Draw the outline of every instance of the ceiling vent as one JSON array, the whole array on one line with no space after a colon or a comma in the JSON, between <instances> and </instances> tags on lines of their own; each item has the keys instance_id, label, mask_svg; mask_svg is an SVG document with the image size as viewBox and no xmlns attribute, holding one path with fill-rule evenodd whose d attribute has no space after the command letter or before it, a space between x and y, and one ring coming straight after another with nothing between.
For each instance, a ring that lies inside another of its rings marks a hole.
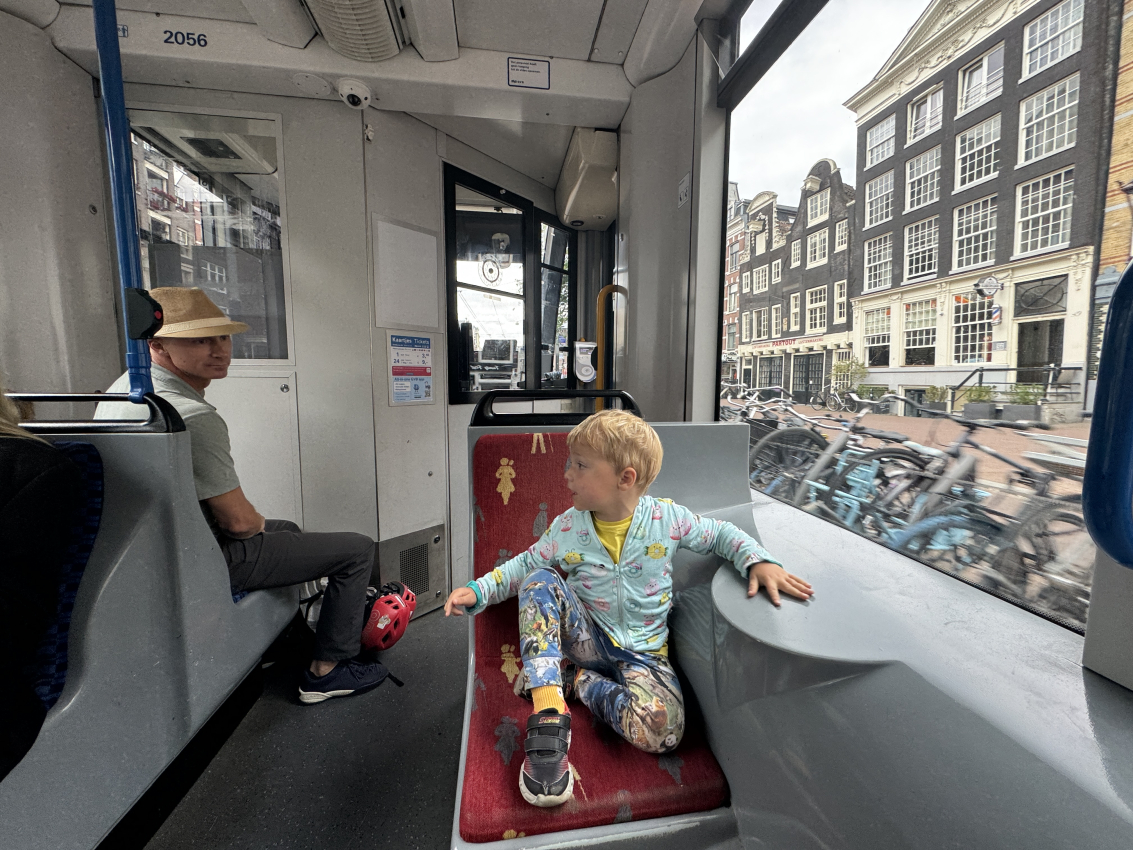
<instances>
[{"instance_id":1,"label":"ceiling vent","mask_svg":"<svg viewBox=\"0 0 1133 850\"><path fill-rule=\"evenodd\" d=\"M385 60L397 55L408 40L402 27L401 13L395 0L305 0L308 7L321 33L331 48L349 58L360 61L373 62Z\"/></svg>"}]
</instances>

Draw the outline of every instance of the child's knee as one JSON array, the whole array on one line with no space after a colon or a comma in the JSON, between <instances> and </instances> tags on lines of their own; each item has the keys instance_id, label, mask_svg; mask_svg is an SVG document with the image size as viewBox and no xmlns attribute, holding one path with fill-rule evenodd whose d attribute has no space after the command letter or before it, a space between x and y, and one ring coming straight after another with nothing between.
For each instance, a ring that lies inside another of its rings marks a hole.
<instances>
[{"instance_id":1,"label":"child's knee","mask_svg":"<svg viewBox=\"0 0 1133 850\"><path fill-rule=\"evenodd\" d=\"M683 736L684 728L684 716L674 717L667 716L659 717L656 711L631 711L626 731L629 742L642 751L657 754L668 753L678 746Z\"/></svg>"},{"instance_id":2,"label":"child's knee","mask_svg":"<svg viewBox=\"0 0 1133 850\"><path fill-rule=\"evenodd\" d=\"M554 570L543 568L528 573L523 579L520 586L520 593L526 590L532 585L538 582L545 585L558 579L558 575Z\"/></svg>"}]
</instances>

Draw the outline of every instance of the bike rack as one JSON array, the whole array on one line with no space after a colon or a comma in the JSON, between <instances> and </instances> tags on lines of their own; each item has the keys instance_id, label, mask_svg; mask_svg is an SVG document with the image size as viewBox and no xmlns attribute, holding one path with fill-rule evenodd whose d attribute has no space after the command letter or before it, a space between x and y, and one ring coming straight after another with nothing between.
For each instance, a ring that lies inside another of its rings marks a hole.
<instances>
[{"instance_id":1,"label":"bike rack","mask_svg":"<svg viewBox=\"0 0 1133 850\"><path fill-rule=\"evenodd\" d=\"M1128 426L1129 413L1133 408L1133 307L1133 262L1122 273L1110 306L1103 341L1095 397L1088 453L1083 481L1083 508L1086 524L1096 543L1117 563L1133 569L1133 437Z\"/></svg>"}]
</instances>

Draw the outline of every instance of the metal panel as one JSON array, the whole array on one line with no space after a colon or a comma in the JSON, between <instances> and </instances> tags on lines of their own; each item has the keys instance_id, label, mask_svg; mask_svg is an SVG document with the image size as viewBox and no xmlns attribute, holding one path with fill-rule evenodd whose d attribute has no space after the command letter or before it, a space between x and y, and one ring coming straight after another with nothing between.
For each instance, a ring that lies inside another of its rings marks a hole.
<instances>
[{"instance_id":1,"label":"metal panel","mask_svg":"<svg viewBox=\"0 0 1133 850\"><path fill-rule=\"evenodd\" d=\"M465 47L584 60L588 59L602 12L603 0L454 0L459 44Z\"/></svg>"},{"instance_id":2,"label":"metal panel","mask_svg":"<svg viewBox=\"0 0 1133 850\"><path fill-rule=\"evenodd\" d=\"M590 56L591 61L618 64L623 64L647 4L648 0L620 0L616 2L606 2Z\"/></svg>"},{"instance_id":3,"label":"metal panel","mask_svg":"<svg viewBox=\"0 0 1133 850\"><path fill-rule=\"evenodd\" d=\"M416 617L443 606L449 591L447 576L447 533L444 523L378 542L378 553L380 580L383 584L390 581L400 581L417 595L417 607L414 613Z\"/></svg>"}]
</instances>

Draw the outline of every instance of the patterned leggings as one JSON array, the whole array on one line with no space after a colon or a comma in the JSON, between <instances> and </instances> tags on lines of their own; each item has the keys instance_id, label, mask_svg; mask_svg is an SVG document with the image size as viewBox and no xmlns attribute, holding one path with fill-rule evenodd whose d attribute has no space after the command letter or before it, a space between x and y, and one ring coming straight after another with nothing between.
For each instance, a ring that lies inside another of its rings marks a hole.
<instances>
[{"instance_id":1,"label":"patterned leggings","mask_svg":"<svg viewBox=\"0 0 1133 850\"><path fill-rule=\"evenodd\" d=\"M519 593L520 647L529 688L548 685L563 686L563 661L567 661L568 679L574 672L570 665L582 668L574 684L581 702L638 749L659 754L676 748L683 734L685 720L683 698L673 666L664 655L636 653L616 646L592 620L579 598L556 571L543 568L526 575Z\"/></svg>"}]
</instances>

